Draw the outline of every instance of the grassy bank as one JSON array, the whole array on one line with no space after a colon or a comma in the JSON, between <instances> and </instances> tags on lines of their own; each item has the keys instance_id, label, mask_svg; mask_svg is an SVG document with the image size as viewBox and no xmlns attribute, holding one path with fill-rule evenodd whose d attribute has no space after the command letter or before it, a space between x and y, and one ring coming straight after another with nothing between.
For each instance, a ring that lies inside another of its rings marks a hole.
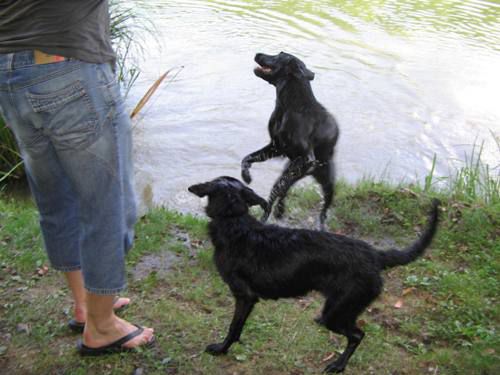
<instances>
[{"instance_id":1,"label":"grassy bank","mask_svg":"<svg viewBox=\"0 0 500 375\"><path fill-rule=\"evenodd\" d=\"M10 374L298 374L319 373L330 359L344 349L344 340L314 324L313 318L321 308L322 298L315 294L299 299L263 302L257 305L244 330L241 343L234 345L227 356L215 358L202 352L206 345L219 339L225 334L232 315L233 301L226 286L217 275L211 260L212 248L205 231L206 219L182 215L163 209L154 210L138 222L136 244L128 259L130 286L127 294L134 302L123 314L128 320L154 326L157 333L157 343L154 349L135 354L117 355L95 359L80 359L75 350L76 337L66 327L70 302L68 292L60 289L63 284L61 276L49 268L44 254L35 210L30 202L14 201L3 196L0 203L0 368ZM367 336L352 359L345 374L496 374L500 372L498 326L500 208L498 204L454 198L449 195L432 193L443 201L442 219L437 237L426 257L404 268L393 269L385 274L385 292L360 319ZM340 183L333 216L329 221L330 230L365 239L381 248L404 245L413 240L425 222L430 196L424 190L411 186L397 187L371 182L363 182L354 187ZM291 225L310 226L320 205L320 197L313 188L293 191L287 216Z\"/></svg>"}]
</instances>

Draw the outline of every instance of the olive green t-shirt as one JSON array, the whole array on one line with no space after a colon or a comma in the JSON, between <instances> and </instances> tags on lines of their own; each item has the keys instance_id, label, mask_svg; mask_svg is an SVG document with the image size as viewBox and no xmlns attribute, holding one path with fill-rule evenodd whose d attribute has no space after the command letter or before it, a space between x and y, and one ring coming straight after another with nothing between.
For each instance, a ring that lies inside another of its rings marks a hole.
<instances>
[{"instance_id":1,"label":"olive green t-shirt","mask_svg":"<svg viewBox=\"0 0 500 375\"><path fill-rule=\"evenodd\" d=\"M0 53L7 53L25 50L40 50L46 53L75 58L84 61L94 63L114 62L115 58L110 39L110 19L108 5L108 0L0 0Z\"/></svg>"}]
</instances>

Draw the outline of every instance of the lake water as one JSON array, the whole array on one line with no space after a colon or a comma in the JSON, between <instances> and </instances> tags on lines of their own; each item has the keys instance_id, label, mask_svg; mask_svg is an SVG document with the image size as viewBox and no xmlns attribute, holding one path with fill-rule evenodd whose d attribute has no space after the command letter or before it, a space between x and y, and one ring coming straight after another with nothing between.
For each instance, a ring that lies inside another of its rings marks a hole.
<instances>
[{"instance_id":1,"label":"lake water","mask_svg":"<svg viewBox=\"0 0 500 375\"><path fill-rule=\"evenodd\" d=\"M198 211L202 203L186 191L187 186L223 175L240 176L240 159L268 143L267 122L274 105L275 89L253 74L255 52L272 54L285 51L300 57L316 75L312 85L317 99L334 114L340 125L341 134L336 153L337 176L353 183L366 176L396 181L422 181L431 168L433 156L437 156L436 176L448 176L474 145L484 141L483 161L494 167L500 164L499 149L494 137L500 137L500 6L498 1L461 0L425 1L404 0L308 1L147 0L127 2L143 17L155 26L155 35L145 35L141 41L145 56L140 61L142 72L127 100L133 105L160 75L169 69L175 68L135 123L135 154L139 195L146 204L164 205L184 211ZM254 164L252 187L265 198L282 168L283 160Z\"/></svg>"}]
</instances>

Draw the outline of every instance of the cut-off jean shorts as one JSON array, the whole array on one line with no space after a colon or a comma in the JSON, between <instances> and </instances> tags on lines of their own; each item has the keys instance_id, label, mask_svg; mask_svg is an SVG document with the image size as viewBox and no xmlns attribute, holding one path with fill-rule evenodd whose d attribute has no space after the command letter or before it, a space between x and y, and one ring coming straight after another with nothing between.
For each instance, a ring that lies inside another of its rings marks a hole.
<instances>
[{"instance_id":1,"label":"cut-off jean shorts","mask_svg":"<svg viewBox=\"0 0 500 375\"><path fill-rule=\"evenodd\" d=\"M126 288L125 265L125 256L132 245L136 215L135 197L133 187L131 124L123 103L113 70L109 64L92 64L73 59L36 66L32 50L0 55L0 113L15 135L24 163L29 184L40 214L40 223L45 247L52 267L63 272L81 270L83 275L85 288L93 294L116 294Z\"/></svg>"}]
</instances>

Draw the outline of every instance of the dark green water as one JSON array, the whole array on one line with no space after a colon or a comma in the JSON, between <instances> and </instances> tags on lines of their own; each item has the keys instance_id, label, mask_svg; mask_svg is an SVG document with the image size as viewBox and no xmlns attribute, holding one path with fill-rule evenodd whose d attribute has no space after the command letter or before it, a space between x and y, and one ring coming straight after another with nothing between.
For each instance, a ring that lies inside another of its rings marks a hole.
<instances>
[{"instance_id":1,"label":"dark green water","mask_svg":"<svg viewBox=\"0 0 500 375\"><path fill-rule=\"evenodd\" d=\"M241 157L267 143L267 121L274 104L274 88L253 75L255 52L274 54L284 50L297 55L317 74L312 86L317 97L338 119L342 131L337 151L338 176L353 182L367 175L397 181L421 181L431 168L433 156L437 155L437 174L446 176L471 152L472 144L484 141L483 160L493 167L500 165L499 149L494 137L500 137L500 3L496 1L325 1L183 1L150 0L128 2L155 25L158 35L145 37L142 45L146 52L141 78L130 96L135 101L160 74L175 66L184 66L174 80L163 86L143 114L136 127L136 159L141 191L148 184L152 201L183 209L197 204L184 189L190 184L222 175L238 176ZM253 166L254 188L265 197L284 163L273 161Z\"/></svg>"}]
</instances>

